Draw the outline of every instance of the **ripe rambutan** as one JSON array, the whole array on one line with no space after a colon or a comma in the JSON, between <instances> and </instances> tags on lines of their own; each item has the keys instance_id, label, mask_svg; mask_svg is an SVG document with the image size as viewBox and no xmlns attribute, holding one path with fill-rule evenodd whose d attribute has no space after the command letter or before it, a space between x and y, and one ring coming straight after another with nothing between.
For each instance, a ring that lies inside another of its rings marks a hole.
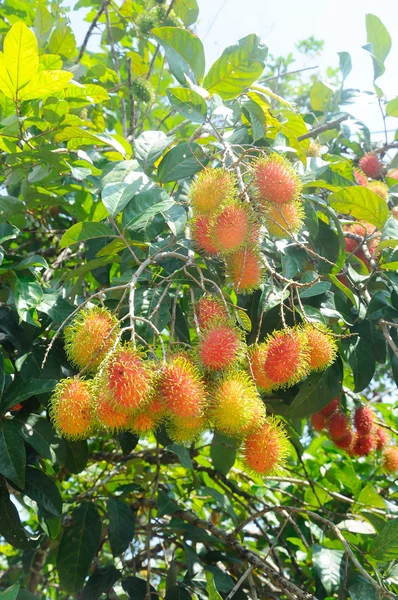
<instances>
[{"instance_id":1,"label":"ripe rambutan","mask_svg":"<svg viewBox=\"0 0 398 600\"><path fill-rule=\"evenodd\" d=\"M211 324L216 322L219 323L230 320L224 303L221 299L211 295L208 295L201 298L197 303L195 308L200 329L207 329Z\"/></svg>"},{"instance_id":2,"label":"ripe rambutan","mask_svg":"<svg viewBox=\"0 0 398 600\"><path fill-rule=\"evenodd\" d=\"M187 442L191 442L198 438L206 429L208 425L208 421L206 416L202 415L197 417L185 419L181 418L173 418L166 426L168 435L175 443L180 444Z\"/></svg>"},{"instance_id":3,"label":"ripe rambutan","mask_svg":"<svg viewBox=\"0 0 398 600\"><path fill-rule=\"evenodd\" d=\"M99 366L113 346L119 333L118 322L116 318L105 308L99 307L82 309L73 320L71 324L65 329L65 348L68 359L74 366L81 369L88 366L88 372L93 372L97 370Z\"/></svg>"},{"instance_id":4,"label":"ripe rambutan","mask_svg":"<svg viewBox=\"0 0 398 600\"><path fill-rule=\"evenodd\" d=\"M112 431L117 431L127 427L130 417L129 413L120 409L114 402L111 394L106 392L100 392L95 403L95 413L96 419L100 425Z\"/></svg>"},{"instance_id":5,"label":"ripe rambutan","mask_svg":"<svg viewBox=\"0 0 398 600\"><path fill-rule=\"evenodd\" d=\"M388 186L384 183L380 181L374 180L376 181L372 181L368 184L368 188L375 192L378 195L382 198L386 200L388 200L389 196L388 190Z\"/></svg>"},{"instance_id":6,"label":"ripe rambutan","mask_svg":"<svg viewBox=\"0 0 398 600\"><path fill-rule=\"evenodd\" d=\"M155 430L159 426L166 416L166 410L165 405L158 395L154 395L151 399L149 403L145 406L144 410L134 415L130 421L129 429L138 435L141 435Z\"/></svg>"},{"instance_id":7,"label":"ripe rambutan","mask_svg":"<svg viewBox=\"0 0 398 600\"><path fill-rule=\"evenodd\" d=\"M372 257L375 253L380 240L380 235L374 235L378 232L376 227L373 225L364 221L358 221L343 227L344 231L360 236L363 240L352 239L348 237L345 238L346 249L347 253L353 253L365 263L369 268L369 262L366 257L362 245L364 241Z\"/></svg>"},{"instance_id":8,"label":"ripe rambutan","mask_svg":"<svg viewBox=\"0 0 398 600\"><path fill-rule=\"evenodd\" d=\"M376 448L376 440L374 434L368 435L358 435L352 450L353 455L360 456L365 456L373 452Z\"/></svg>"},{"instance_id":9,"label":"ripe rambutan","mask_svg":"<svg viewBox=\"0 0 398 600\"><path fill-rule=\"evenodd\" d=\"M324 417L329 417L335 413L339 410L339 397L336 397L326 406L320 411Z\"/></svg>"},{"instance_id":10,"label":"ripe rambutan","mask_svg":"<svg viewBox=\"0 0 398 600\"><path fill-rule=\"evenodd\" d=\"M236 360L240 347L240 339L239 332L234 328L228 325L221 324L204 332L200 341L198 350L200 361L205 368L212 370L220 370L231 366Z\"/></svg>"},{"instance_id":11,"label":"ripe rambutan","mask_svg":"<svg viewBox=\"0 0 398 600\"><path fill-rule=\"evenodd\" d=\"M309 354L309 365L312 370L324 370L334 362L337 354L337 345L335 340L332 336L331 331L321 325L317 324L317 326L308 325L304 329L307 339Z\"/></svg>"},{"instance_id":12,"label":"ripe rambutan","mask_svg":"<svg viewBox=\"0 0 398 600\"><path fill-rule=\"evenodd\" d=\"M374 420L375 416L373 412L369 406L361 406L355 410L354 419L354 424L357 430L358 434L363 435L368 435L373 431L374 427Z\"/></svg>"},{"instance_id":13,"label":"ripe rambutan","mask_svg":"<svg viewBox=\"0 0 398 600\"><path fill-rule=\"evenodd\" d=\"M261 283L263 270L259 253L252 249L246 247L229 255L226 262L226 273L228 277L232 282L235 290L240 293L250 293L259 287Z\"/></svg>"},{"instance_id":14,"label":"ripe rambutan","mask_svg":"<svg viewBox=\"0 0 398 600\"><path fill-rule=\"evenodd\" d=\"M289 442L285 431L278 419L272 418L267 420L259 429L249 434L245 440L244 444L243 455L246 466L251 472L265 476L280 473L283 469L284 465L289 454Z\"/></svg>"},{"instance_id":15,"label":"ripe rambutan","mask_svg":"<svg viewBox=\"0 0 398 600\"><path fill-rule=\"evenodd\" d=\"M218 253L218 249L214 244L212 236L210 232L210 218L207 216L196 216L192 221L191 235L193 240L200 251L203 251L210 255L214 255Z\"/></svg>"},{"instance_id":16,"label":"ripe rambutan","mask_svg":"<svg viewBox=\"0 0 398 600\"><path fill-rule=\"evenodd\" d=\"M398 448L391 446L384 450L383 455L383 468L390 473L396 473L398 470Z\"/></svg>"},{"instance_id":17,"label":"ripe rambutan","mask_svg":"<svg viewBox=\"0 0 398 600\"><path fill-rule=\"evenodd\" d=\"M301 380L309 372L309 354L306 345L306 337L303 331L298 328L289 328L279 331L274 331L267 339L267 351L264 366L266 377L272 382L272 386L276 388L281 387L290 386Z\"/></svg>"},{"instance_id":18,"label":"ripe rambutan","mask_svg":"<svg viewBox=\"0 0 398 600\"><path fill-rule=\"evenodd\" d=\"M206 391L204 383L195 365L183 355L177 355L169 360L163 367L160 375L158 392L160 397L164 403L169 413L182 418L195 418L202 415L206 405L207 401Z\"/></svg>"},{"instance_id":19,"label":"ripe rambutan","mask_svg":"<svg viewBox=\"0 0 398 600\"><path fill-rule=\"evenodd\" d=\"M343 413L339 412L332 415L328 420L327 425L330 437L334 441L339 440L346 436L351 429L349 421L347 417Z\"/></svg>"},{"instance_id":20,"label":"ripe rambutan","mask_svg":"<svg viewBox=\"0 0 398 600\"><path fill-rule=\"evenodd\" d=\"M266 374L264 369L265 361L267 350L267 344L265 343L260 344L260 345L250 348L249 356L250 366L250 371L256 384L258 388L265 391L269 391L272 387L272 382L268 378Z\"/></svg>"},{"instance_id":21,"label":"ripe rambutan","mask_svg":"<svg viewBox=\"0 0 398 600\"><path fill-rule=\"evenodd\" d=\"M379 178L382 173L383 169L383 163L379 159L375 153L369 152L362 157L359 162L359 166L365 174L367 176L373 179Z\"/></svg>"},{"instance_id":22,"label":"ripe rambutan","mask_svg":"<svg viewBox=\"0 0 398 600\"><path fill-rule=\"evenodd\" d=\"M98 391L98 395L105 394L109 395L110 402L120 410L130 414L139 411L149 402L154 372L146 361L144 361L143 356L131 343L120 344L107 358L96 382L96 386Z\"/></svg>"},{"instance_id":23,"label":"ripe rambutan","mask_svg":"<svg viewBox=\"0 0 398 600\"><path fill-rule=\"evenodd\" d=\"M351 429L349 429L345 435L339 439L334 440L334 445L339 448L348 452L350 452L353 448L355 444L356 440L356 433Z\"/></svg>"},{"instance_id":24,"label":"ripe rambutan","mask_svg":"<svg viewBox=\"0 0 398 600\"><path fill-rule=\"evenodd\" d=\"M191 184L188 196L195 214L203 214L208 215L213 213L224 203L233 199L235 185L234 176L223 168L206 168L200 172L195 181Z\"/></svg>"},{"instance_id":25,"label":"ripe rambutan","mask_svg":"<svg viewBox=\"0 0 398 600\"><path fill-rule=\"evenodd\" d=\"M253 381L247 374L240 371L236 371L231 373L227 373L217 384L212 394L212 402L209 414L211 420L217 429L230 436L241 436L245 434L255 425L260 425L265 419L265 408Z\"/></svg>"},{"instance_id":26,"label":"ripe rambutan","mask_svg":"<svg viewBox=\"0 0 398 600\"><path fill-rule=\"evenodd\" d=\"M358 184L358 185L367 187L368 185L368 179L364 172L360 169L354 167L353 171L355 179Z\"/></svg>"},{"instance_id":27,"label":"ripe rambutan","mask_svg":"<svg viewBox=\"0 0 398 600\"><path fill-rule=\"evenodd\" d=\"M280 205L288 203L298 199L301 191L302 185L299 176L288 160L280 155L274 153L266 158L260 158L254 164L254 182L257 192L258 200L260 204L267 202Z\"/></svg>"},{"instance_id":28,"label":"ripe rambutan","mask_svg":"<svg viewBox=\"0 0 398 600\"><path fill-rule=\"evenodd\" d=\"M74 440L87 438L90 434L92 429L94 412L93 407L93 399L91 385L89 382L78 378L68 378L60 381L56 386L49 404L49 413L52 421L55 427L63 437Z\"/></svg>"},{"instance_id":29,"label":"ripe rambutan","mask_svg":"<svg viewBox=\"0 0 398 600\"><path fill-rule=\"evenodd\" d=\"M269 205L266 210L265 217L266 226L270 235L279 239L289 238L300 230L303 224L304 214L303 208L299 202L291 202L281 205Z\"/></svg>"},{"instance_id":30,"label":"ripe rambutan","mask_svg":"<svg viewBox=\"0 0 398 600\"><path fill-rule=\"evenodd\" d=\"M385 429L381 427L377 427L375 431L375 435L377 443L377 450L382 450L387 444L389 440L389 436Z\"/></svg>"},{"instance_id":31,"label":"ripe rambutan","mask_svg":"<svg viewBox=\"0 0 398 600\"><path fill-rule=\"evenodd\" d=\"M251 230L250 223L250 216L248 211L243 204L235 202L226 206L212 219L210 233L212 241L220 253L228 253L236 250L244 245Z\"/></svg>"},{"instance_id":32,"label":"ripe rambutan","mask_svg":"<svg viewBox=\"0 0 398 600\"><path fill-rule=\"evenodd\" d=\"M19 412L23 407L24 406L20 403L17 404L8 410L11 412Z\"/></svg>"},{"instance_id":33,"label":"ripe rambutan","mask_svg":"<svg viewBox=\"0 0 398 600\"><path fill-rule=\"evenodd\" d=\"M316 412L318 413L314 413L311 417L311 424L313 428L314 429L319 432L323 431L326 427L327 421L326 417L320 412Z\"/></svg>"}]
</instances>

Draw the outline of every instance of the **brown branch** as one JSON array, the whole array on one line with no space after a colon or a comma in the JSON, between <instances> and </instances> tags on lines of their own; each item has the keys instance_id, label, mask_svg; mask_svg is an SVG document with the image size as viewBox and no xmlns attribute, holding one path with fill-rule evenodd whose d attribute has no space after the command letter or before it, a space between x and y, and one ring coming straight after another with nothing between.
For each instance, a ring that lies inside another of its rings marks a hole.
<instances>
[{"instance_id":1,"label":"brown branch","mask_svg":"<svg viewBox=\"0 0 398 600\"><path fill-rule=\"evenodd\" d=\"M300 141L311 138L315 138L320 134L324 132L335 128L341 123L349 118L349 114L345 114L340 117L321 126L313 129L307 133L302 135L297 138L299 142Z\"/></svg>"},{"instance_id":2,"label":"brown branch","mask_svg":"<svg viewBox=\"0 0 398 600\"><path fill-rule=\"evenodd\" d=\"M84 39L77 58L75 61L75 64L78 64L82 58L85 51L90 38L95 28L100 17L110 2L110 0L104 0L100 8L94 17Z\"/></svg>"},{"instance_id":3,"label":"brown branch","mask_svg":"<svg viewBox=\"0 0 398 600\"><path fill-rule=\"evenodd\" d=\"M28 591L36 595L37 588L40 583L42 576L43 567L47 556L50 544L50 540L46 539L35 552L32 561L30 570L31 572L28 585Z\"/></svg>"}]
</instances>

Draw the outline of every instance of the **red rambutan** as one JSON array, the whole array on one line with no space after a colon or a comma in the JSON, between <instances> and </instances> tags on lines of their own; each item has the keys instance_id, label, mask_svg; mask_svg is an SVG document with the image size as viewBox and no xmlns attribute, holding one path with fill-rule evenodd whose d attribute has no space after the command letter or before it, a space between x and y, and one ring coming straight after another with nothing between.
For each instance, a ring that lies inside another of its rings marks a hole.
<instances>
[{"instance_id":1,"label":"red rambutan","mask_svg":"<svg viewBox=\"0 0 398 600\"><path fill-rule=\"evenodd\" d=\"M272 382L272 386L276 388L279 387L291 386L301 380L304 376L308 374L309 368L308 360L309 356L306 346L306 337L302 330L298 328L288 328L280 331L275 331L267 339L267 351L264 366L266 377Z\"/></svg>"},{"instance_id":2,"label":"red rambutan","mask_svg":"<svg viewBox=\"0 0 398 600\"><path fill-rule=\"evenodd\" d=\"M260 204L267 202L280 205L288 203L298 199L302 186L299 176L288 160L280 155L274 153L266 158L260 158L254 164L254 182L257 192L258 200Z\"/></svg>"},{"instance_id":3,"label":"red rambutan","mask_svg":"<svg viewBox=\"0 0 398 600\"><path fill-rule=\"evenodd\" d=\"M317 326L308 325L304 329L307 339L309 354L309 365L312 370L321 370L325 369L333 363L337 354L337 345L335 340L332 336L331 331L321 325L317 324Z\"/></svg>"},{"instance_id":4,"label":"red rambutan","mask_svg":"<svg viewBox=\"0 0 398 600\"><path fill-rule=\"evenodd\" d=\"M56 386L49 404L49 413L52 421L55 427L63 437L74 440L87 438L90 434L92 429L94 412L91 384L84 380L77 378L68 378L60 381Z\"/></svg>"},{"instance_id":5,"label":"red rambutan","mask_svg":"<svg viewBox=\"0 0 398 600\"><path fill-rule=\"evenodd\" d=\"M377 450L382 450L387 444L389 440L389 436L385 429L381 427L377 427L375 431L375 435L377 443Z\"/></svg>"},{"instance_id":6,"label":"red rambutan","mask_svg":"<svg viewBox=\"0 0 398 600\"><path fill-rule=\"evenodd\" d=\"M375 416L373 412L369 406L361 406L355 410L354 419L354 424L357 430L358 434L363 435L369 434L373 431L374 427L374 420Z\"/></svg>"},{"instance_id":7,"label":"red rambutan","mask_svg":"<svg viewBox=\"0 0 398 600\"><path fill-rule=\"evenodd\" d=\"M335 446L348 452L350 452L354 446L356 441L356 433L351 429L349 429L345 435L339 439L334 440L334 442Z\"/></svg>"},{"instance_id":8,"label":"red rambutan","mask_svg":"<svg viewBox=\"0 0 398 600\"><path fill-rule=\"evenodd\" d=\"M339 440L346 436L351 429L349 421L344 414L339 412L332 415L328 420L327 425L330 437L334 441Z\"/></svg>"},{"instance_id":9,"label":"red rambutan","mask_svg":"<svg viewBox=\"0 0 398 600\"><path fill-rule=\"evenodd\" d=\"M391 446L384 450L383 455L383 468L390 473L396 473L398 470L398 448Z\"/></svg>"},{"instance_id":10,"label":"red rambutan","mask_svg":"<svg viewBox=\"0 0 398 600\"><path fill-rule=\"evenodd\" d=\"M229 316L227 310L223 301L215 296L208 295L201 298L197 303L195 308L200 329L207 329L214 322L220 323L223 321L229 321Z\"/></svg>"},{"instance_id":11,"label":"red rambutan","mask_svg":"<svg viewBox=\"0 0 398 600\"><path fill-rule=\"evenodd\" d=\"M379 159L375 153L369 152L362 157L359 162L359 166L365 174L367 176L373 179L379 178L383 171L383 163Z\"/></svg>"},{"instance_id":12,"label":"red rambutan","mask_svg":"<svg viewBox=\"0 0 398 600\"><path fill-rule=\"evenodd\" d=\"M243 456L246 466L251 472L265 476L275 474L282 471L287 458L289 454L289 442L285 430L277 419L273 418L267 420L261 427L247 436L244 443Z\"/></svg>"},{"instance_id":13,"label":"red rambutan","mask_svg":"<svg viewBox=\"0 0 398 600\"><path fill-rule=\"evenodd\" d=\"M373 452L376 448L376 440L374 434L368 435L358 435L352 450L353 455L360 456L365 456Z\"/></svg>"},{"instance_id":14,"label":"red rambutan","mask_svg":"<svg viewBox=\"0 0 398 600\"><path fill-rule=\"evenodd\" d=\"M368 183L368 179L364 172L360 169L354 167L353 171L356 182L361 186L363 186L367 187Z\"/></svg>"},{"instance_id":15,"label":"red rambutan","mask_svg":"<svg viewBox=\"0 0 398 600\"><path fill-rule=\"evenodd\" d=\"M23 407L24 406L20 403L17 404L8 410L11 412L19 412Z\"/></svg>"},{"instance_id":16,"label":"red rambutan","mask_svg":"<svg viewBox=\"0 0 398 600\"><path fill-rule=\"evenodd\" d=\"M210 218L207 216L198 216L193 219L192 224L191 232L192 238L196 245L199 250L205 252L210 255L214 255L218 253L218 250L214 243L212 236L210 232Z\"/></svg>"},{"instance_id":17,"label":"red rambutan","mask_svg":"<svg viewBox=\"0 0 398 600\"><path fill-rule=\"evenodd\" d=\"M259 253L252 249L246 247L229 255L226 262L226 273L228 277L232 282L235 290L240 293L250 293L260 286L262 278L262 266Z\"/></svg>"},{"instance_id":18,"label":"red rambutan","mask_svg":"<svg viewBox=\"0 0 398 600\"><path fill-rule=\"evenodd\" d=\"M267 344L265 343L260 344L260 345L250 348L249 356L250 364L250 370L254 380L258 388L265 391L269 391L272 387L272 383L267 376L264 368L267 350Z\"/></svg>"},{"instance_id":19,"label":"red rambutan","mask_svg":"<svg viewBox=\"0 0 398 600\"><path fill-rule=\"evenodd\" d=\"M159 395L164 403L169 413L182 418L195 418L202 415L207 402L207 399L205 386L195 365L183 355L178 355L171 358L168 363L163 366L160 376L159 383Z\"/></svg>"},{"instance_id":20,"label":"red rambutan","mask_svg":"<svg viewBox=\"0 0 398 600\"><path fill-rule=\"evenodd\" d=\"M213 370L220 370L231 366L236 360L240 347L240 339L238 331L234 328L230 326L221 324L204 332L200 341L198 350L201 363L205 368Z\"/></svg>"},{"instance_id":21,"label":"red rambutan","mask_svg":"<svg viewBox=\"0 0 398 600\"><path fill-rule=\"evenodd\" d=\"M191 185L188 196L195 213L207 215L213 213L224 203L229 201L233 198L235 185L234 179L231 173L222 168L207 168L200 172L196 179Z\"/></svg>"},{"instance_id":22,"label":"red rambutan","mask_svg":"<svg viewBox=\"0 0 398 600\"><path fill-rule=\"evenodd\" d=\"M313 428L314 429L319 432L323 431L326 427L327 420L325 416L320 412L316 412L318 413L314 413L311 417L311 424Z\"/></svg>"},{"instance_id":23,"label":"red rambutan","mask_svg":"<svg viewBox=\"0 0 398 600\"><path fill-rule=\"evenodd\" d=\"M329 417L335 413L339 410L339 397L336 397L326 406L320 411L324 417Z\"/></svg>"},{"instance_id":24,"label":"red rambutan","mask_svg":"<svg viewBox=\"0 0 398 600\"><path fill-rule=\"evenodd\" d=\"M304 212L300 203L296 201L297 202L291 202L281 205L271 205L270 203L266 209L265 218L266 226L270 235L279 239L289 238L300 230L303 224L304 218Z\"/></svg>"},{"instance_id":25,"label":"red rambutan","mask_svg":"<svg viewBox=\"0 0 398 600\"><path fill-rule=\"evenodd\" d=\"M218 251L222 253L228 253L238 249L244 245L251 230L249 213L243 204L235 202L224 207L214 218L211 223L210 235L213 242Z\"/></svg>"}]
</instances>

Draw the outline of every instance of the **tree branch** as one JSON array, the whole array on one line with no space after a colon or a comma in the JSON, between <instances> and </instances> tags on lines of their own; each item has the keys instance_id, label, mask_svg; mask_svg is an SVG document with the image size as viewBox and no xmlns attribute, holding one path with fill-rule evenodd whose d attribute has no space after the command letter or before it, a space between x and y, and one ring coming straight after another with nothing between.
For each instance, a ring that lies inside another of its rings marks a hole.
<instances>
[{"instance_id":1,"label":"tree branch","mask_svg":"<svg viewBox=\"0 0 398 600\"><path fill-rule=\"evenodd\" d=\"M320 134L324 132L335 128L341 123L349 118L350 115L346 114L332 121L330 121L321 126L311 130L307 133L302 135L297 138L299 142L300 141L311 138L315 138Z\"/></svg>"},{"instance_id":2,"label":"tree branch","mask_svg":"<svg viewBox=\"0 0 398 600\"><path fill-rule=\"evenodd\" d=\"M100 17L110 2L110 0L104 0L100 8L93 19L84 39L77 58L75 61L75 64L78 64L81 60L85 51L90 38L97 24Z\"/></svg>"}]
</instances>

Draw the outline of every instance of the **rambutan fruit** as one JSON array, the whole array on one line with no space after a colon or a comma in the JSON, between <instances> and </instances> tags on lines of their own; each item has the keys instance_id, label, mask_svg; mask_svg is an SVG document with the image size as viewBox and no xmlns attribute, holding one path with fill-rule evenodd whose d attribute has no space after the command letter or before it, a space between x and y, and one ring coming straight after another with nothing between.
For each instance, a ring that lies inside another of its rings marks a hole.
<instances>
[{"instance_id":1,"label":"rambutan fruit","mask_svg":"<svg viewBox=\"0 0 398 600\"><path fill-rule=\"evenodd\" d=\"M379 159L375 153L369 152L362 157L359 162L360 167L367 177L374 179L379 178L383 171L383 163Z\"/></svg>"},{"instance_id":2,"label":"rambutan fruit","mask_svg":"<svg viewBox=\"0 0 398 600\"><path fill-rule=\"evenodd\" d=\"M89 438L92 429L94 413L93 404L93 396L90 382L77 378L68 378L60 381L55 388L49 404L49 411L50 417L56 429L63 437L74 440Z\"/></svg>"},{"instance_id":3,"label":"rambutan fruit","mask_svg":"<svg viewBox=\"0 0 398 600\"><path fill-rule=\"evenodd\" d=\"M385 429L382 427L377 427L375 431L375 435L377 443L377 450L382 450L387 444L389 440L389 436Z\"/></svg>"},{"instance_id":4,"label":"rambutan fruit","mask_svg":"<svg viewBox=\"0 0 398 600\"><path fill-rule=\"evenodd\" d=\"M368 185L369 190L370 189L382 198L386 200L389 198L388 187L385 183L380 181L374 180L375 181L371 181Z\"/></svg>"},{"instance_id":5,"label":"rambutan fruit","mask_svg":"<svg viewBox=\"0 0 398 600\"><path fill-rule=\"evenodd\" d=\"M320 411L324 417L329 417L335 413L339 410L339 397L335 397L331 402Z\"/></svg>"},{"instance_id":6,"label":"rambutan fruit","mask_svg":"<svg viewBox=\"0 0 398 600\"><path fill-rule=\"evenodd\" d=\"M198 352L201 364L206 368L212 370L220 370L230 367L235 361L238 355L240 348L240 339L239 332L233 327L228 325L220 324L204 332L199 343Z\"/></svg>"},{"instance_id":7,"label":"rambutan fruit","mask_svg":"<svg viewBox=\"0 0 398 600\"><path fill-rule=\"evenodd\" d=\"M307 337L307 347L309 351L309 365L312 370L324 370L334 362L337 354L337 345L331 331L322 325L317 324L317 326L308 325L303 329Z\"/></svg>"},{"instance_id":8,"label":"rambutan fruit","mask_svg":"<svg viewBox=\"0 0 398 600\"><path fill-rule=\"evenodd\" d=\"M350 424L348 419L343 413L339 412L332 415L328 420L327 426L330 437L333 441L339 440L345 436L349 431L351 429Z\"/></svg>"},{"instance_id":9,"label":"rambutan fruit","mask_svg":"<svg viewBox=\"0 0 398 600\"><path fill-rule=\"evenodd\" d=\"M210 419L215 425L216 429L230 436L242 436L255 426L260 425L265 419L265 408L252 379L245 373L241 371L235 371L225 374L215 387L212 393L212 401L209 414Z\"/></svg>"},{"instance_id":10,"label":"rambutan fruit","mask_svg":"<svg viewBox=\"0 0 398 600\"><path fill-rule=\"evenodd\" d=\"M309 145L306 151L306 156L309 157L318 157L321 155L322 145L315 141L310 141Z\"/></svg>"},{"instance_id":11,"label":"rambutan fruit","mask_svg":"<svg viewBox=\"0 0 398 600\"><path fill-rule=\"evenodd\" d=\"M155 91L151 83L143 77L137 77L132 80L131 85L134 96L136 100L147 104L153 102L155 95Z\"/></svg>"},{"instance_id":12,"label":"rambutan fruit","mask_svg":"<svg viewBox=\"0 0 398 600\"><path fill-rule=\"evenodd\" d=\"M360 456L365 456L369 454L375 450L377 443L374 434L370 434L368 435L358 435L352 450L353 455Z\"/></svg>"},{"instance_id":13,"label":"rambutan fruit","mask_svg":"<svg viewBox=\"0 0 398 600\"><path fill-rule=\"evenodd\" d=\"M69 361L76 367L81 369L88 366L88 372L93 372L97 370L99 366L113 346L119 333L118 321L106 308L98 307L83 309L78 313L69 326L65 328L65 350Z\"/></svg>"},{"instance_id":14,"label":"rambutan fruit","mask_svg":"<svg viewBox=\"0 0 398 600\"><path fill-rule=\"evenodd\" d=\"M199 437L206 429L208 425L208 421L206 416L202 415L197 417L185 419L181 418L173 418L166 426L167 432L169 436L175 443L180 444L193 441Z\"/></svg>"},{"instance_id":15,"label":"rambutan fruit","mask_svg":"<svg viewBox=\"0 0 398 600\"><path fill-rule=\"evenodd\" d=\"M236 250L243 246L247 240L249 234L251 230L250 225L250 214L244 205L237 202L234 202L221 209L211 222L210 234L214 245L220 253L228 253Z\"/></svg>"},{"instance_id":16,"label":"rambutan fruit","mask_svg":"<svg viewBox=\"0 0 398 600\"><path fill-rule=\"evenodd\" d=\"M346 251L349 253L353 253L365 263L369 268L369 262L365 255L362 245L365 242L369 251L370 255L374 255L380 240L380 235L374 235L378 232L376 227L373 225L364 221L358 221L343 227L344 231L360 236L363 240L352 239L348 237L345 238Z\"/></svg>"},{"instance_id":17,"label":"rambutan fruit","mask_svg":"<svg viewBox=\"0 0 398 600\"><path fill-rule=\"evenodd\" d=\"M112 431L117 431L126 428L129 422L130 416L127 412L120 409L114 402L112 396L109 392L100 392L97 397L95 403L95 413L96 419L101 426Z\"/></svg>"},{"instance_id":18,"label":"rambutan fruit","mask_svg":"<svg viewBox=\"0 0 398 600\"><path fill-rule=\"evenodd\" d=\"M196 245L199 251L203 251L210 255L215 255L219 252L216 246L215 246L211 232L210 222L210 218L207 216L196 216L192 221L192 226L191 231L192 239Z\"/></svg>"},{"instance_id":19,"label":"rambutan fruit","mask_svg":"<svg viewBox=\"0 0 398 600\"><path fill-rule=\"evenodd\" d=\"M353 448L356 442L356 433L351 429L349 429L345 434L344 436L338 439L334 440L334 445L339 448L348 452L350 452Z\"/></svg>"},{"instance_id":20,"label":"rambutan fruit","mask_svg":"<svg viewBox=\"0 0 398 600\"><path fill-rule=\"evenodd\" d=\"M384 450L383 455L383 467L387 472L392 473L396 473L398 470L398 448L391 446Z\"/></svg>"},{"instance_id":21,"label":"rambutan fruit","mask_svg":"<svg viewBox=\"0 0 398 600\"><path fill-rule=\"evenodd\" d=\"M240 293L250 293L259 287L262 280L263 270L260 255L257 251L248 247L244 247L228 256L226 262L226 272L227 276L232 282L235 290Z\"/></svg>"},{"instance_id":22,"label":"rambutan fruit","mask_svg":"<svg viewBox=\"0 0 398 600\"><path fill-rule=\"evenodd\" d=\"M258 159L253 165L254 171L254 184L257 191L257 198L260 204L267 202L279 205L286 204L298 200L302 187L301 181L297 173L288 160L280 155L274 153L267 157Z\"/></svg>"},{"instance_id":23,"label":"rambutan fruit","mask_svg":"<svg viewBox=\"0 0 398 600\"><path fill-rule=\"evenodd\" d=\"M121 411L123 411L131 415L135 412L138 412L149 402L154 374L154 370L150 367L148 362L143 359L143 354L139 351L130 343L120 344L120 345L108 356L96 382L96 387L98 391L98 395L105 394L109 395L110 402Z\"/></svg>"},{"instance_id":24,"label":"rambutan fruit","mask_svg":"<svg viewBox=\"0 0 398 600\"><path fill-rule=\"evenodd\" d=\"M326 427L327 421L326 417L320 412L316 412L318 413L314 413L311 417L311 424L313 428L314 429L319 432L323 431Z\"/></svg>"},{"instance_id":25,"label":"rambutan fruit","mask_svg":"<svg viewBox=\"0 0 398 600\"><path fill-rule=\"evenodd\" d=\"M223 204L232 200L234 195L235 182L232 174L223 168L206 168L199 173L195 181L191 184L188 195L190 201L195 214L211 215Z\"/></svg>"},{"instance_id":26,"label":"rambutan fruit","mask_svg":"<svg viewBox=\"0 0 398 600\"><path fill-rule=\"evenodd\" d=\"M387 177L393 178L394 179L398 179L398 168L394 168L387 171Z\"/></svg>"},{"instance_id":27,"label":"rambutan fruit","mask_svg":"<svg viewBox=\"0 0 398 600\"><path fill-rule=\"evenodd\" d=\"M367 187L368 185L368 179L364 172L360 169L354 167L353 171L355 179L358 184L358 185Z\"/></svg>"},{"instance_id":28,"label":"rambutan fruit","mask_svg":"<svg viewBox=\"0 0 398 600\"><path fill-rule=\"evenodd\" d=\"M375 423L374 422L375 416L373 412L369 406L361 406L355 410L354 419L354 424L357 430L358 434L363 435L368 435L373 431Z\"/></svg>"},{"instance_id":29,"label":"rambutan fruit","mask_svg":"<svg viewBox=\"0 0 398 600\"><path fill-rule=\"evenodd\" d=\"M200 329L207 329L214 322L220 323L223 321L228 321L229 317L224 302L218 297L211 295L205 295L197 303L195 307L198 321Z\"/></svg>"},{"instance_id":30,"label":"rambutan fruit","mask_svg":"<svg viewBox=\"0 0 398 600\"><path fill-rule=\"evenodd\" d=\"M17 404L8 410L11 412L19 412L23 407L24 406L20 403Z\"/></svg>"},{"instance_id":31,"label":"rambutan fruit","mask_svg":"<svg viewBox=\"0 0 398 600\"><path fill-rule=\"evenodd\" d=\"M258 429L247 436L244 443L243 456L246 466L251 472L265 476L280 473L283 469L284 465L289 454L289 442L285 430L279 421L274 418L270 418Z\"/></svg>"},{"instance_id":32,"label":"rambutan fruit","mask_svg":"<svg viewBox=\"0 0 398 600\"><path fill-rule=\"evenodd\" d=\"M190 419L198 417L202 415L207 403L207 397L204 383L195 364L182 355L177 355L169 360L163 367L160 374L158 392L168 411L170 413L181 418Z\"/></svg>"},{"instance_id":33,"label":"rambutan fruit","mask_svg":"<svg viewBox=\"0 0 398 600\"><path fill-rule=\"evenodd\" d=\"M300 202L291 202L281 205L269 205L266 210L265 215L265 221L269 234L274 237L280 239L288 238L299 231L303 225L304 217L304 212Z\"/></svg>"},{"instance_id":34,"label":"rambutan fruit","mask_svg":"<svg viewBox=\"0 0 398 600\"><path fill-rule=\"evenodd\" d=\"M274 388L291 386L301 380L309 372L309 355L306 345L306 337L303 331L299 328L288 328L278 331L274 331L267 339L267 351L264 366L266 377L271 381Z\"/></svg>"},{"instance_id":35,"label":"rambutan fruit","mask_svg":"<svg viewBox=\"0 0 398 600\"><path fill-rule=\"evenodd\" d=\"M250 367L250 371L255 382L257 386L260 390L269 391L272 387L272 383L267 376L264 368L267 350L267 343L263 343L250 348L249 355Z\"/></svg>"},{"instance_id":36,"label":"rambutan fruit","mask_svg":"<svg viewBox=\"0 0 398 600\"><path fill-rule=\"evenodd\" d=\"M159 426L166 416L166 408L164 402L160 399L159 395L155 395L145 407L143 411L135 414L130 420L129 429L138 435L141 435L155 430Z\"/></svg>"}]
</instances>

